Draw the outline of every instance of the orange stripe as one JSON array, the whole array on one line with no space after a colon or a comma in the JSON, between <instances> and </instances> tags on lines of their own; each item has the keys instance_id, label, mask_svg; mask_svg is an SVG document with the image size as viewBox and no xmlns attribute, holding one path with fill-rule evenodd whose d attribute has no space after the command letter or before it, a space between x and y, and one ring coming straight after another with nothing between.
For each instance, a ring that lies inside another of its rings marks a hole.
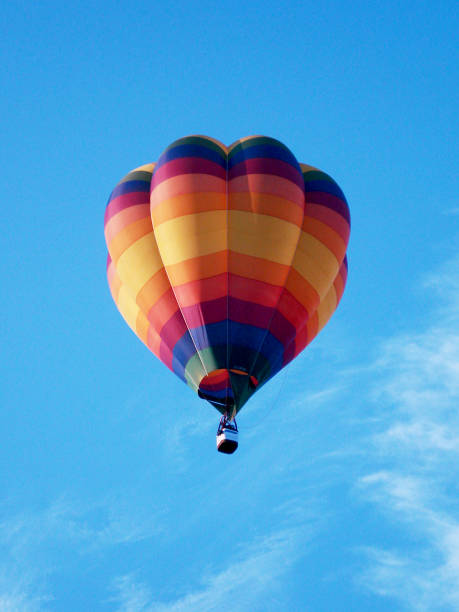
<instances>
[{"instance_id":1,"label":"orange stripe","mask_svg":"<svg viewBox=\"0 0 459 612\"><path fill-rule=\"evenodd\" d=\"M295 224L301 228L303 220L303 209L286 199L277 196L264 193L248 192L242 192L238 193L229 193L229 209L234 210L247 211L256 214L262 214L267 215L285 220Z\"/></svg>"},{"instance_id":2,"label":"orange stripe","mask_svg":"<svg viewBox=\"0 0 459 612\"><path fill-rule=\"evenodd\" d=\"M346 244L336 232L322 222L309 217L305 217L302 230L306 233L311 235L316 238L334 254L339 264L340 264L344 257L346 250Z\"/></svg>"},{"instance_id":3,"label":"orange stripe","mask_svg":"<svg viewBox=\"0 0 459 612\"><path fill-rule=\"evenodd\" d=\"M277 286L283 286L290 268L291 267L285 265L259 258L230 251L229 254L229 272L246 278L250 278Z\"/></svg>"},{"instance_id":4,"label":"orange stripe","mask_svg":"<svg viewBox=\"0 0 459 612\"><path fill-rule=\"evenodd\" d=\"M152 226L150 218L141 219L129 225L116 235L116 236L108 245L111 258L116 262L125 251L140 238L152 232Z\"/></svg>"},{"instance_id":5,"label":"orange stripe","mask_svg":"<svg viewBox=\"0 0 459 612\"><path fill-rule=\"evenodd\" d=\"M193 281L218 275L227 271L227 264L228 254L227 249L219 252L190 259L171 265L167 267L167 272L171 285L174 287Z\"/></svg>"},{"instance_id":6,"label":"orange stripe","mask_svg":"<svg viewBox=\"0 0 459 612\"><path fill-rule=\"evenodd\" d=\"M164 267L153 276L146 283L139 292L136 298L136 301L140 309L146 314L148 313L151 308L170 287L169 281Z\"/></svg>"},{"instance_id":7,"label":"orange stripe","mask_svg":"<svg viewBox=\"0 0 459 612\"><path fill-rule=\"evenodd\" d=\"M338 213L325 206L309 203L307 203L305 211L305 216L316 219L324 223L339 234L345 243L347 244L349 238L350 230L348 222Z\"/></svg>"},{"instance_id":8,"label":"orange stripe","mask_svg":"<svg viewBox=\"0 0 459 612\"><path fill-rule=\"evenodd\" d=\"M317 292L308 281L301 276L294 268L291 268L285 287L300 304L304 306L310 315L316 310L320 302L320 298Z\"/></svg>"},{"instance_id":9,"label":"orange stripe","mask_svg":"<svg viewBox=\"0 0 459 612\"><path fill-rule=\"evenodd\" d=\"M107 244L109 244L119 232L123 230L127 226L142 218L150 218L150 207L148 203L146 204L142 204L129 207L121 211L112 217L110 219L106 225L104 230Z\"/></svg>"},{"instance_id":10,"label":"orange stripe","mask_svg":"<svg viewBox=\"0 0 459 612\"><path fill-rule=\"evenodd\" d=\"M154 189L151 195L151 203L152 209L165 200L179 195L200 192L205 192L226 193L226 181L219 177L198 173L193 174L184 174L172 177L158 184Z\"/></svg>"},{"instance_id":11,"label":"orange stripe","mask_svg":"<svg viewBox=\"0 0 459 612\"><path fill-rule=\"evenodd\" d=\"M226 209L226 193L200 192L202 193L185 194L179 195L163 201L151 209L151 217L155 228L165 221L186 215L210 211Z\"/></svg>"}]
</instances>

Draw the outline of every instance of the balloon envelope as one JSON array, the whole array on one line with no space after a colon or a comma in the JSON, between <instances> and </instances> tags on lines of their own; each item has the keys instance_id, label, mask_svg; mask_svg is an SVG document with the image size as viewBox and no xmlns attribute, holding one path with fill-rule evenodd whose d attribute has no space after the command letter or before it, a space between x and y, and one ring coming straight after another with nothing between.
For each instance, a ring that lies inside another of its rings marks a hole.
<instances>
[{"instance_id":1,"label":"balloon envelope","mask_svg":"<svg viewBox=\"0 0 459 612\"><path fill-rule=\"evenodd\" d=\"M165 150L156 164L148 164L131 171L115 188L110 196L105 213L105 235L108 248L107 273L112 296L123 317L142 341L169 369L222 412L234 416L255 391L301 352L325 325L337 307L344 290L347 274L346 252L350 228L349 210L343 193L330 176L313 167L298 163L287 147L273 138L254 136L239 140L229 147L209 137L191 136L176 141Z\"/></svg>"}]
</instances>

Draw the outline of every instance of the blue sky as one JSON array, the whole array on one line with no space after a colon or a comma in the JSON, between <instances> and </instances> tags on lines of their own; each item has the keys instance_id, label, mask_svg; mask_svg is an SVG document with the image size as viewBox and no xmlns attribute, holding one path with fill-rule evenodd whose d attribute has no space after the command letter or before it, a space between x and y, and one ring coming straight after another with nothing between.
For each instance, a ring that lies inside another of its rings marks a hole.
<instances>
[{"instance_id":1,"label":"blue sky","mask_svg":"<svg viewBox=\"0 0 459 612\"><path fill-rule=\"evenodd\" d=\"M458 118L457 4L453 2L371 3L202 2L8 3L3 12L1 92L3 227L0 264L2 276L0 494L0 609L5 611L202 612L208 610L261 611L459 610L459 414L459 282L457 170ZM214 447L218 413L197 397L154 358L125 325L110 298L105 277L104 207L112 187L132 168L154 160L175 138L194 133L207 134L228 144L249 134L266 134L282 140L300 160L330 172L346 194L352 215L348 287L335 317L313 344L251 400L240 414L240 447L234 457L219 456Z\"/></svg>"}]
</instances>

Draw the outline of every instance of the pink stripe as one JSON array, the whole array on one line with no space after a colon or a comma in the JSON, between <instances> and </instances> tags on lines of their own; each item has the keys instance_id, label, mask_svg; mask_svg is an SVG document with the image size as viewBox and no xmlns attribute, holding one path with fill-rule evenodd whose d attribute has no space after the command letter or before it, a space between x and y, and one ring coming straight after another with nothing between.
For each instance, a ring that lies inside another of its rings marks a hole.
<instances>
[{"instance_id":1,"label":"pink stripe","mask_svg":"<svg viewBox=\"0 0 459 612\"><path fill-rule=\"evenodd\" d=\"M154 187L154 198L151 203L152 210L164 200L180 195L186 194L203 192L226 193L226 181L220 177L215 176L208 174L181 174L165 180Z\"/></svg>"},{"instance_id":2,"label":"pink stripe","mask_svg":"<svg viewBox=\"0 0 459 612\"><path fill-rule=\"evenodd\" d=\"M123 210L129 207L141 204L149 204L149 193L145 191L137 191L121 195L110 201L105 210L104 225L108 222L111 217Z\"/></svg>"},{"instance_id":3,"label":"pink stripe","mask_svg":"<svg viewBox=\"0 0 459 612\"><path fill-rule=\"evenodd\" d=\"M305 218L311 218L319 220L335 231L344 241L346 245L349 239L350 231L349 223L337 212L325 206L308 202L306 205L305 214Z\"/></svg>"},{"instance_id":4,"label":"pink stripe","mask_svg":"<svg viewBox=\"0 0 459 612\"><path fill-rule=\"evenodd\" d=\"M115 215L112 216L105 226L105 234L107 245L111 242L116 235L129 225L141 219L150 218L150 208L149 204L140 204L126 208Z\"/></svg>"},{"instance_id":5,"label":"pink stripe","mask_svg":"<svg viewBox=\"0 0 459 612\"><path fill-rule=\"evenodd\" d=\"M161 340L161 354L160 358L163 362L163 356L165 353L165 347L169 348L169 352L173 350L176 344L188 331L183 319L181 312L178 310L163 327L160 334ZM170 362L170 367L172 367L172 359Z\"/></svg>"},{"instance_id":6,"label":"pink stripe","mask_svg":"<svg viewBox=\"0 0 459 612\"><path fill-rule=\"evenodd\" d=\"M111 287L113 283L114 279L116 279L117 275L117 273L112 261L110 259L110 263L106 262L108 263L107 268L107 278L109 286Z\"/></svg>"},{"instance_id":7,"label":"pink stripe","mask_svg":"<svg viewBox=\"0 0 459 612\"><path fill-rule=\"evenodd\" d=\"M281 197L300 206L303 210L304 206L304 191L290 181L282 177L269 174L246 174L230 179L228 187L230 193L252 192L261 193L265 193Z\"/></svg>"}]
</instances>

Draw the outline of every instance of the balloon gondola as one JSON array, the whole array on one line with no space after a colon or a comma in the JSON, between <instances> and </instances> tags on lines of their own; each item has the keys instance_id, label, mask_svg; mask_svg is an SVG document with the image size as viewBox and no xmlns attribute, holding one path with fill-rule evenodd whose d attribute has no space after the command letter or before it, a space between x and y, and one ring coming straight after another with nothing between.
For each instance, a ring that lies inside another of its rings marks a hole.
<instances>
[{"instance_id":1,"label":"balloon gondola","mask_svg":"<svg viewBox=\"0 0 459 612\"><path fill-rule=\"evenodd\" d=\"M189 136L172 143L155 162L141 166L125 176L110 194L105 213L105 236L108 249L107 274L112 297L125 320L144 343L166 366L220 412L229 424L252 395L301 352L327 323L341 299L347 278L346 252L350 229L349 209L342 191L331 177L314 167L299 163L287 147L278 141L268 137L254 136L239 140L228 147L209 137Z\"/></svg>"},{"instance_id":2,"label":"balloon gondola","mask_svg":"<svg viewBox=\"0 0 459 612\"><path fill-rule=\"evenodd\" d=\"M217 432L216 443L218 452L229 454L234 453L238 446L238 431L237 424L235 419L231 420L224 414L221 418Z\"/></svg>"}]
</instances>

